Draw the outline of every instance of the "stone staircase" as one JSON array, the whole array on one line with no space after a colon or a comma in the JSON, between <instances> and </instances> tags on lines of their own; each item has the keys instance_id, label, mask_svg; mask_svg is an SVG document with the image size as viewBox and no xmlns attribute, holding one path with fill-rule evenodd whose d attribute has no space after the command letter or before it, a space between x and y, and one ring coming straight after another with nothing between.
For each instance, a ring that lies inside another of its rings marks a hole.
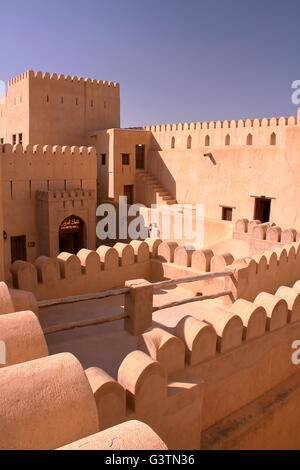
<instances>
[{"instance_id":1,"label":"stone staircase","mask_svg":"<svg viewBox=\"0 0 300 470\"><path fill-rule=\"evenodd\" d=\"M143 186L145 194L144 198L142 198L146 200L140 202L146 203L146 205L155 204L163 204L172 205L177 203L176 199L163 187L157 179L145 170L137 170L136 175L138 179L139 184Z\"/></svg>"}]
</instances>

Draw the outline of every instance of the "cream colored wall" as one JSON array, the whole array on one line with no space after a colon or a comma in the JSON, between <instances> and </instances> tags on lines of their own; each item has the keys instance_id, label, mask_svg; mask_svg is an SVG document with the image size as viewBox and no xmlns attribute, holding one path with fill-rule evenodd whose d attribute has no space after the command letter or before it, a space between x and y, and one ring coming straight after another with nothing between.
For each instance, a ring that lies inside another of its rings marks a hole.
<instances>
[{"instance_id":1,"label":"cream colored wall","mask_svg":"<svg viewBox=\"0 0 300 470\"><path fill-rule=\"evenodd\" d=\"M94 130L120 126L120 91L118 83L107 82L53 74L53 75L30 72L30 143L70 145L87 145L87 133ZM49 102L46 101L49 96Z\"/></svg>"},{"instance_id":2,"label":"cream colored wall","mask_svg":"<svg viewBox=\"0 0 300 470\"><path fill-rule=\"evenodd\" d=\"M145 169L147 164L147 154L150 147L150 143L151 133L142 130L120 129L114 129L113 133L114 143L114 198L117 202L119 197L120 196L124 195L124 185L134 185L136 172L136 145L140 144L145 145ZM122 153L130 153L130 165L122 165ZM134 202L140 202L139 200Z\"/></svg>"},{"instance_id":3,"label":"cream colored wall","mask_svg":"<svg viewBox=\"0 0 300 470\"><path fill-rule=\"evenodd\" d=\"M22 132L23 138L23 143L28 143L29 139L29 73L26 72L10 80L9 79L7 91L5 98L5 104L0 105L0 138L4 138L4 143L8 143L12 144L12 135L17 134L17 144L19 142L18 138L18 134Z\"/></svg>"},{"instance_id":4,"label":"cream colored wall","mask_svg":"<svg viewBox=\"0 0 300 470\"><path fill-rule=\"evenodd\" d=\"M32 144L71 145L87 145L87 135L90 131L120 126L120 89L118 83L109 82L45 73L29 71L16 77L9 81L5 104L0 104L0 138L4 138L4 143L12 143L12 134L23 133L23 145Z\"/></svg>"},{"instance_id":5,"label":"cream colored wall","mask_svg":"<svg viewBox=\"0 0 300 470\"><path fill-rule=\"evenodd\" d=\"M113 176L113 161L111 161L113 158L113 147L112 130L101 130L88 134L88 145L96 148L97 156L97 203L100 204L100 202L109 199L109 183L110 179L109 176L110 172ZM102 165L102 159L101 154L106 154L106 161L105 165ZM110 187L111 191L114 189Z\"/></svg>"},{"instance_id":6,"label":"cream colored wall","mask_svg":"<svg viewBox=\"0 0 300 470\"><path fill-rule=\"evenodd\" d=\"M98 131L92 134L90 132L88 143L96 147L98 163L98 189L99 193L98 202L107 198L111 198L118 202L120 196L124 195L124 185L134 185L136 172L136 145L140 144L145 146L145 168L147 164L147 153L150 148L151 134L149 131L130 129L110 129L103 131ZM122 165L122 153L130 153L130 165ZM106 166L101 165L101 153L106 153Z\"/></svg>"},{"instance_id":7,"label":"cream colored wall","mask_svg":"<svg viewBox=\"0 0 300 470\"><path fill-rule=\"evenodd\" d=\"M7 239L4 243L4 254L6 278L7 278L11 261L11 255L10 236L26 235L27 243L32 242L36 245L31 248L27 246L27 258L31 263L39 255L54 255L53 250L49 253L39 252L39 237L43 230L42 222L38 213L37 198L37 191L57 191L65 195L64 191L75 189L86 189L96 190L96 154L94 150L83 148L79 151L75 146L72 150L68 147L56 147L28 146L24 149L20 146L0 145L2 178L3 216L4 220L3 227L7 234ZM95 215L96 196L94 193L94 201L89 203L90 209ZM76 216L76 208L65 206L65 213L70 212ZM87 222L92 220L83 215L83 219ZM95 224L95 217L92 223ZM90 249L96 246L89 246ZM92 237L89 241L91 245ZM93 225L91 232L95 226Z\"/></svg>"},{"instance_id":8,"label":"cream colored wall","mask_svg":"<svg viewBox=\"0 0 300 470\"><path fill-rule=\"evenodd\" d=\"M274 119L261 121L257 120L234 123L207 123L195 125L191 123L189 130L187 124L176 130L174 126L151 127L152 135L152 149L148 152L147 168L180 203L205 203L205 216L221 220L221 205L235 207L233 214L234 220L244 217L253 218L254 210L254 200L251 196L265 196L274 198L271 205L271 220L282 226L300 228L300 216L297 209L300 202L299 184L297 178L299 173L300 121L298 112L298 125L297 118L281 119L275 123ZM249 133L253 133L253 146L246 145L246 138ZM270 145L270 134L276 133L277 145ZM204 144L206 134L211 136L211 145L205 148ZM231 145L224 146L226 134L231 134ZM204 153L211 152L216 163L215 166L209 157L204 157ZM187 149L187 139L189 135L193 138L191 149ZM171 149L171 140L174 135L176 140L175 149Z\"/></svg>"}]
</instances>

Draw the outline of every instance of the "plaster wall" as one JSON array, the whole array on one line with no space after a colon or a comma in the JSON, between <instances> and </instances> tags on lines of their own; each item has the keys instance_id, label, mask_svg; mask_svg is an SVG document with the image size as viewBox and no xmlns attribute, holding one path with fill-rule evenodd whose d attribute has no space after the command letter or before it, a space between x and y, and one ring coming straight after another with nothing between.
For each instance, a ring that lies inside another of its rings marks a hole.
<instances>
[{"instance_id":1,"label":"plaster wall","mask_svg":"<svg viewBox=\"0 0 300 470\"><path fill-rule=\"evenodd\" d=\"M6 233L7 240L1 240L3 247L6 280L9 276L9 269L11 262L11 254L10 237L26 235L27 247L27 261L32 262L40 255L56 256L58 252L58 240L51 248L40 243L42 234L45 240L44 228L48 224L48 233L51 228L50 214L47 208L41 213L38 209L39 205L37 198L39 192L52 192L59 194L60 201L64 194L64 199L59 206L61 219L56 221L55 228L69 215L80 215L90 229L90 235L88 243L88 248L95 248L95 217L96 195L96 155L94 149L71 147L53 147L31 146L23 147L19 145L13 147L7 144L0 147L2 179L2 197L5 202L3 206L3 229ZM74 198L67 196L74 190L84 190L89 189L91 194L89 204L80 202L86 200L87 194L80 199L73 194ZM59 214L52 206L52 213Z\"/></svg>"},{"instance_id":2,"label":"plaster wall","mask_svg":"<svg viewBox=\"0 0 300 470\"><path fill-rule=\"evenodd\" d=\"M272 198L270 221L288 227L300 228L300 215L298 211L300 196L297 175L299 173L300 121L295 117L288 118L240 121L159 126L146 127L152 132L152 142L147 161L147 168L179 203L205 203L205 215L210 218L221 219L222 206L233 207L233 220L243 217L254 218L254 196L264 196ZM271 145L271 134L276 134L276 145ZM247 145L247 137L250 133L252 137L252 145ZM230 135L230 145L225 145L226 135ZM205 146L206 135L210 135L210 144ZM171 138L175 136L175 148L171 148ZM187 149L188 136L191 136L191 148ZM204 157L207 152L213 157L208 156Z\"/></svg>"}]
</instances>

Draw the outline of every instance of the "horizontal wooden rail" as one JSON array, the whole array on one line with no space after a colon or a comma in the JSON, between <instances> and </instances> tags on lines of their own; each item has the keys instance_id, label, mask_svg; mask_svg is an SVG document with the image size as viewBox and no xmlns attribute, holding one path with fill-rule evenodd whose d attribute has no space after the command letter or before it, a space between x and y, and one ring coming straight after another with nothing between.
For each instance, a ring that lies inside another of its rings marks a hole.
<instances>
[{"instance_id":1,"label":"horizontal wooden rail","mask_svg":"<svg viewBox=\"0 0 300 470\"><path fill-rule=\"evenodd\" d=\"M71 322L63 324L57 325L43 329L44 334L47 335L59 332L71 330L77 328L87 327L90 326L94 326L105 323L111 322L128 318L128 315L124 313L121 314L109 317L105 317L97 318L92 320L88 320L77 322Z\"/></svg>"},{"instance_id":2,"label":"horizontal wooden rail","mask_svg":"<svg viewBox=\"0 0 300 470\"><path fill-rule=\"evenodd\" d=\"M232 275L231 271L226 271L222 272L216 272L210 273L194 276L183 278L174 279L166 280L158 282L152 284L155 289L164 288L172 286L177 284L188 283L198 281L207 280L221 277L232 276Z\"/></svg>"},{"instance_id":3,"label":"horizontal wooden rail","mask_svg":"<svg viewBox=\"0 0 300 470\"><path fill-rule=\"evenodd\" d=\"M199 295L193 297L180 300L179 300L158 306L153 308L153 312L159 311L165 309L174 307L186 304L188 303L201 301L213 299L229 295L233 295L231 291L223 291L218 293L204 296Z\"/></svg>"},{"instance_id":4,"label":"horizontal wooden rail","mask_svg":"<svg viewBox=\"0 0 300 470\"><path fill-rule=\"evenodd\" d=\"M51 299L38 302L39 308L43 308L51 306L64 304L73 303L89 300L106 298L108 297L120 295L125 294L131 290L128 288L120 288L118 289L109 290L95 293L84 294L76 296L65 297L63 298Z\"/></svg>"},{"instance_id":5,"label":"horizontal wooden rail","mask_svg":"<svg viewBox=\"0 0 300 470\"><path fill-rule=\"evenodd\" d=\"M123 295L129 292L130 288L124 287L95 293L91 293L74 296L67 297L40 301L38 303L39 308L43 308L57 305L80 302L89 300L100 299L119 295ZM229 271L225 271L219 272L208 273L190 277L173 279L156 282L152 283L153 289L158 289L170 287L174 285L212 279L222 277L230 276L233 274Z\"/></svg>"},{"instance_id":6,"label":"horizontal wooden rail","mask_svg":"<svg viewBox=\"0 0 300 470\"><path fill-rule=\"evenodd\" d=\"M109 317L102 317L90 320L86 320L77 322L69 322L64 324L51 326L53 327L44 328L44 334L47 335L64 331L72 330L72 329L98 325L110 322L121 320L130 317L125 313ZM153 312L159 311L165 309L174 307L193 302L202 301L211 299L215 299L221 297L232 294L231 291L223 291L218 293L204 296L196 296L168 303L157 307L153 307Z\"/></svg>"}]
</instances>

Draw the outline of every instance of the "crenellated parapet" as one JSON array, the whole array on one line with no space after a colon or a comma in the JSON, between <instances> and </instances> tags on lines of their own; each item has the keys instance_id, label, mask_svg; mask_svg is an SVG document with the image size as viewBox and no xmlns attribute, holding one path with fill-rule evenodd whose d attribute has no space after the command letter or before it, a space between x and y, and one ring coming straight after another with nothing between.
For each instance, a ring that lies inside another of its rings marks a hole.
<instances>
[{"instance_id":1,"label":"crenellated parapet","mask_svg":"<svg viewBox=\"0 0 300 470\"><path fill-rule=\"evenodd\" d=\"M262 292L251 302L244 299L238 299L229 307L213 307L201 314L201 319L184 314L175 327L167 331L162 327L153 327L139 337L137 350L125 357L119 368L116 380L97 367L87 372L97 403L100 423L114 423L128 419L140 419L155 429L171 449L191 448L191 442L195 443L201 429L205 430L280 383L285 378L294 374L297 368L290 359L292 352L291 343L300 335L300 289L297 282L290 288L282 286L273 294ZM116 404L115 411L103 406L107 399ZM189 427L190 441L186 440L183 431ZM180 432L172 432L172 426L178 428ZM205 390L201 387L202 379L205 383ZM203 399L204 405L199 415ZM226 389L226 400L223 398Z\"/></svg>"},{"instance_id":2,"label":"crenellated parapet","mask_svg":"<svg viewBox=\"0 0 300 470\"><path fill-rule=\"evenodd\" d=\"M267 250L270 250L282 247L285 245L294 243L300 241L300 234L294 228L284 229L274 223L266 222L268 223L262 223L258 220L240 219L236 221L233 235L233 239L244 240L248 242L250 249L250 255L255 254L262 253Z\"/></svg>"},{"instance_id":3,"label":"crenellated parapet","mask_svg":"<svg viewBox=\"0 0 300 470\"><path fill-rule=\"evenodd\" d=\"M258 119L248 119L217 121L203 122L181 123L168 124L145 126L144 129L155 133L173 131L171 132L184 131L209 130L220 129L233 129L252 128L254 129L262 127L281 127L299 125L300 123L297 116L292 116L288 117L277 117Z\"/></svg>"},{"instance_id":4,"label":"crenellated parapet","mask_svg":"<svg viewBox=\"0 0 300 470\"><path fill-rule=\"evenodd\" d=\"M234 262L234 258L232 254L227 252L221 253L216 253L210 249L201 249L203 250L189 249L184 246L179 246L177 242L169 242L165 241L160 243L157 250L157 254L156 258L152 260L152 279L156 281L162 278L173 279L194 276L212 272L220 272L224 271L226 267L230 265ZM195 294L201 293L207 295L219 292L224 290L224 279L220 278L212 278L212 279L196 281L192 283L181 284L181 286Z\"/></svg>"},{"instance_id":5,"label":"crenellated parapet","mask_svg":"<svg viewBox=\"0 0 300 470\"><path fill-rule=\"evenodd\" d=\"M96 175L97 159L95 147L61 146L57 145L53 146L47 145L31 145L23 146L19 144L13 146L10 144L0 145L0 160L2 168L2 179L5 181L24 181L24 174L28 180L40 181L44 180L55 181L72 180L77 179L77 186L82 178L89 184L95 184L95 181L91 180L91 175ZM37 186L34 182L32 188ZM40 185L42 190L44 186Z\"/></svg>"},{"instance_id":6,"label":"crenellated parapet","mask_svg":"<svg viewBox=\"0 0 300 470\"><path fill-rule=\"evenodd\" d=\"M0 147L0 153L9 156L28 156L45 157L50 156L52 157L57 156L88 157L96 157L96 149L93 147L63 146L55 145L57 146L43 145L28 145L24 147L20 144L13 145L9 144L2 144Z\"/></svg>"},{"instance_id":7,"label":"crenellated parapet","mask_svg":"<svg viewBox=\"0 0 300 470\"><path fill-rule=\"evenodd\" d=\"M73 83L74 85L79 84L90 84L94 86L111 87L118 88L119 84L115 82L99 80L74 76L59 74L55 73L51 74L47 72L43 73L39 71L35 72L36 71L29 70L13 78L8 81L8 86L10 87L23 80L30 79L37 80L41 80L44 82L50 82Z\"/></svg>"},{"instance_id":8,"label":"crenellated parapet","mask_svg":"<svg viewBox=\"0 0 300 470\"><path fill-rule=\"evenodd\" d=\"M225 287L231 291L235 299L242 298L248 300L253 301L259 293L263 291L274 294L279 287L283 285L287 286L297 281L300 277L300 243L296 242L276 249L272 251L266 251L262 254L255 255L251 257L247 257L236 260L225 269L232 271L232 276L225 279Z\"/></svg>"},{"instance_id":9,"label":"crenellated parapet","mask_svg":"<svg viewBox=\"0 0 300 470\"><path fill-rule=\"evenodd\" d=\"M55 190L49 191L37 191L36 196L37 200L50 202L55 201L63 203L63 202L71 200L95 200L95 190L91 189L72 189L74 190L64 191Z\"/></svg>"},{"instance_id":10,"label":"crenellated parapet","mask_svg":"<svg viewBox=\"0 0 300 470\"><path fill-rule=\"evenodd\" d=\"M68 253L60 253L55 259L43 256L36 259L34 263L19 261L14 262L11 266L14 288L27 290L33 292L39 300L44 299L58 298L95 292L123 286L127 279L150 278L150 256L155 244L139 241L133 241L129 245L118 243L113 247L102 245L95 251L84 249L80 250L76 255ZM59 200L65 193L57 192L55 197ZM44 196L54 198L53 193ZM68 191L65 197L69 197ZM77 197L81 197L80 191Z\"/></svg>"},{"instance_id":11,"label":"crenellated parapet","mask_svg":"<svg viewBox=\"0 0 300 470\"><path fill-rule=\"evenodd\" d=\"M283 117L278 118L276 117L260 119L246 119L227 121L200 122L158 125L144 127L144 129L152 133L152 145L151 152L162 151L177 152L184 151L187 157L186 151L209 147L224 148L236 146L243 147L256 147L268 146L275 156L285 144L285 138L292 129L299 130L300 121L298 112L297 116ZM154 165L150 170L157 176Z\"/></svg>"}]
</instances>

